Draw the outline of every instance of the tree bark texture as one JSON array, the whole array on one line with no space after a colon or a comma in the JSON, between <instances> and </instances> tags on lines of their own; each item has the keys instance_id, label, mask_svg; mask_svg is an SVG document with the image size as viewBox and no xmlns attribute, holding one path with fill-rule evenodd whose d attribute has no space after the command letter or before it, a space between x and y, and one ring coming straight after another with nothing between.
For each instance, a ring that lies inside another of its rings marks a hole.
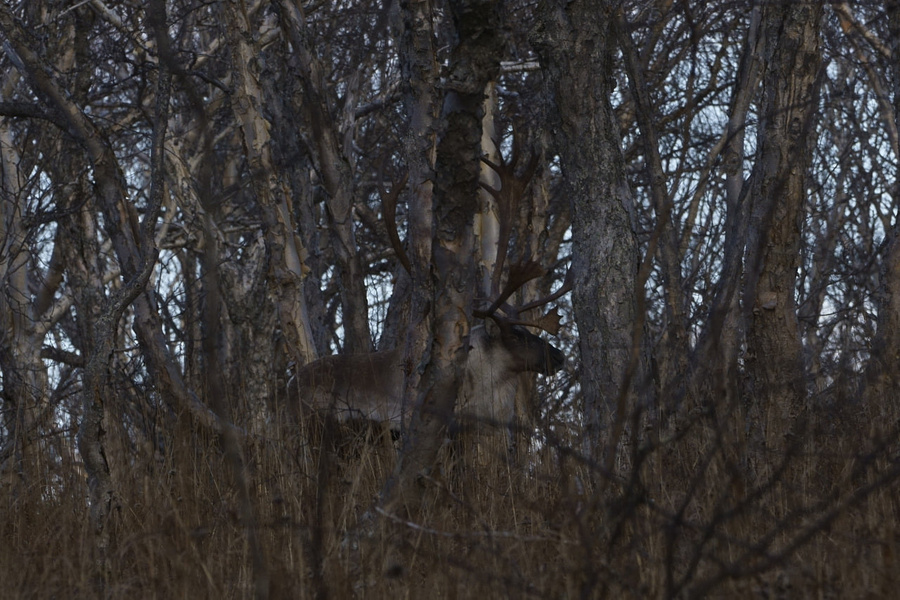
<instances>
[{"instance_id":1,"label":"tree bark texture","mask_svg":"<svg viewBox=\"0 0 900 600\"><path fill-rule=\"evenodd\" d=\"M258 49L252 34L253 29L241 2L227 2L225 8L229 29L228 35L232 50L232 63L235 80L232 109L241 128L254 193L261 210L269 260L268 272L274 286L274 291L283 333L294 357L302 364L316 358L302 288L303 271L302 248L298 247L289 192L274 168L271 146L270 125L263 114L264 96L259 77Z\"/></svg>"},{"instance_id":2,"label":"tree bark texture","mask_svg":"<svg viewBox=\"0 0 900 600\"><path fill-rule=\"evenodd\" d=\"M473 219L476 212L481 153L481 125L485 85L497 76L504 42L500 28L499 8L494 2L483 0L450 2L457 35L457 42L451 53L443 97L441 133L437 146L434 190L432 251L433 283L432 311L434 327L429 361L424 368L419 386L417 403L392 482L388 484L383 503L387 512L417 517L424 497L423 479L433 466L444 436L443 432L453 411L467 354L467 344L475 290L477 284L474 259Z\"/></svg>"},{"instance_id":3,"label":"tree bark texture","mask_svg":"<svg viewBox=\"0 0 900 600\"><path fill-rule=\"evenodd\" d=\"M403 103L409 116L407 128L403 133L403 140L406 150L405 161L409 172L407 245L406 249L410 264L408 295L402 310L407 314L406 326L399 343L404 347L405 376L402 406L413 406L418 401L421 377L429 359L432 345L431 308L435 289L431 271L433 238L435 229L434 208L435 165L437 152L440 102L438 83L440 72L435 44L437 19L431 2L427 0L409 0L400 3L401 17L400 59L401 63Z\"/></svg>"},{"instance_id":4,"label":"tree bark texture","mask_svg":"<svg viewBox=\"0 0 900 600\"><path fill-rule=\"evenodd\" d=\"M634 328L638 250L634 229L633 199L626 178L617 121L609 100L615 85L612 75L616 36L612 28L616 20L613 7L601 1L562 2L546 2L534 38L558 107L559 125L559 149L566 188L572 203L574 292L573 307L579 331L579 347L583 364L581 383L584 398L585 440L587 453L597 461L601 458L611 423L629 412L628 391L622 389L630 361Z\"/></svg>"},{"instance_id":5,"label":"tree bark texture","mask_svg":"<svg viewBox=\"0 0 900 600\"><path fill-rule=\"evenodd\" d=\"M306 32L307 26L300 4L279 0L280 10L283 16L283 27L288 32L300 71L303 102L302 106L315 148L309 154L317 159L317 169L328 197L326 202L341 285L342 315L345 332L344 352L352 354L372 351L372 341L369 326L365 279L357 250L352 213L355 191L348 155L351 150L340 145L340 131L324 95L325 83L325 68L315 53Z\"/></svg>"},{"instance_id":6,"label":"tree bark texture","mask_svg":"<svg viewBox=\"0 0 900 600\"><path fill-rule=\"evenodd\" d=\"M807 179L814 139L813 133L817 108L817 81L820 74L821 55L819 34L824 7L821 3L790 3L765 4L762 15L765 43L762 108L758 139L758 158L751 176L749 193L752 204L745 273L744 308L748 325L747 346L747 370L750 377L752 401L759 403L766 427L766 447L775 451L786 450L787 437L802 427L806 395L802 346L797 315L796 285L799 262L801 221L807 195Z\"/></svg>"}]
</instances>

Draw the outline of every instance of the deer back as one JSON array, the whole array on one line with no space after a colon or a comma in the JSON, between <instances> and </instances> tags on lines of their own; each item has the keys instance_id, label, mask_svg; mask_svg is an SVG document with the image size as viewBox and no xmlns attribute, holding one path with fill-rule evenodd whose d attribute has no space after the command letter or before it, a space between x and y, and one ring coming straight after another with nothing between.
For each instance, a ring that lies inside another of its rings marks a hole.
<instances>
[{"instance_id":1,"label":"deer back","mask_svg":"<svg viewBox=\"0 0 900 600\"><path fill-rule=\"evenodd\" d=\"M403 379L401 348L393 350L354 355L336 355L324 357L302 367L290 381L288 395L289 410L296 416L299 412L311 410L331 413L340 421L359 419L390 423L399 428L402 418L401 403Z\"/></svg>"}]
</instances>

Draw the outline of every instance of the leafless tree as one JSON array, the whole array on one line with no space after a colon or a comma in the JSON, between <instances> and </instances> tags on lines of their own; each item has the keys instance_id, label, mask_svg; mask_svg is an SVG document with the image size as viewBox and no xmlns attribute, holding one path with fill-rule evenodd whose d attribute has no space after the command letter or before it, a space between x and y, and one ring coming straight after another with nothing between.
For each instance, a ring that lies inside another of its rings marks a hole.
<instances>
[{"instance_id":1,"label":"leafless tree","mask_svg":"<svg viewBox=\"0 0 900 600\"><path fill-rule=\"evenodd\" d=\"M165 580L171 596L197 592L178 569L205 573L202 594L284 595L306 583L320 596L400 590L415 576L442 590L447 563L472 590L558 596L698 596L711 593L772 593L787 580L802 592L884 595L898 550L891 522L897 477L900 244L897 239L900 87L900 5L896 2L760 2L399 0L383 2L54 0L0 4L0 530L13 549L0 552L0 567L39 595L64 595L85 580L105 591ZM510 314L571 284L573 293L556 297L563 326L545 341L567 354L566 366L552 378L536 379L527 367L516 383L516 454L465 439L448 419L465 381L473 330L510 281L521 284L494 309L506 319L548 325L536 312ZM391 399L407 414L395 452L343 423L283 420L291 378L316 359L363 365L375 350L392 355ZM63 554L88 577L35 577L20 557ZM36 533L43 523L57 523L71 549ZM836 538L864 563L839 560ZM522 277L523 265L535 265L546 275ZM135 563L153 566L125 581Z\"/></svg>"}]
</instances>

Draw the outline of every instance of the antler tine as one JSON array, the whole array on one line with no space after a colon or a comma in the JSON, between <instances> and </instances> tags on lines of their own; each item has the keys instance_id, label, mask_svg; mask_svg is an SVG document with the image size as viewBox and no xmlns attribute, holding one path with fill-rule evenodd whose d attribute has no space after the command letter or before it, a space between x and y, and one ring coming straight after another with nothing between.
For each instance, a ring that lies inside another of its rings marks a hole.
<instances>
[{"instance_id":1,"label":"antler tine","mask_svg":"<svg viewBox=\"0 0 900 600\"><path fill-rule=\"evenodd\" d=\"M480 159L495 171L501 180L501 188L497 190L484 183L479 184L500 202L502 197L506 200L516 200L521 199L528 184L536 171L540 158L539 153L531 152L528 163L520 176L516 176L520 160L520 144L514 135L512 154L509 161L504 158L497 141L493 139L499 158L499 163L494 162L485 156Z\"/></svg>"},{"instance_id":2,"label":"antler tine","mask_svg":"<svg viewBox=\"0 0 900 600\"><path fill-rule=\"evenodd\" d=\"M382 202L383 214L389 239L392 246L401 264L408 273L411 273L411 264L400 240L396 220L396 209L399 196L401 192L408 182L409 175L407 171L402 178L400 182L391 181L391 188L390 192L385 190L382 182L383 177L379 176L378 181L378 186Z\"/></svg>"},{"instance_id":3,"label":"antler tine","mask_svg":"<svg viewBox=\"0 0 900 600\"><path fill-rule=\"evenodd\" d=\"M559 298L573 289L573 283L574 277L571 268L566 271L566 275L563 284L557 291L546 296L528 303L518 309L521 312L533 309L547 304Z\"/></svg>"},{"instance_id":4,"label":"antler tine","mask_svg":"<svg viewBox=\"0 0 900 600\"><path fill-rule=\"evenodd\" d=\"M511 155L508 161L502 156L497 139L493 140L498 150L499 159L497 164L484 156L481 160L498 174L501 188L496 189L484 183L480 185L496 200L500 227L497 254L491 284L492 293L497 293L502 272L508 252L513 220L521 200L539 165L539 153L531 151L529 161L519 175L522 148L521 139L514 126ZM522 325L540 328L554 335L558 333L561 318L556 308L534 321L517 321L519 312L542 306L560 297L572 289L571 270L567 274L563 286L555 293L517 308L507 307L505 303L509 297L528 282L545 274L546 270L535 261L527 260L510 266L507 282L502 291L486 310L476 310L472 313L479 318L489 318L506 325ZM496 313L501 306L510 317L499 317Z\"/></svg>"},{"instance_id":5,"label":"antler tine","mask_svg":"<svg viewBox=\"0 0 900 600\"><path fill-rule=\"evenodd\" d=\"M554 308L535 320L518 320L518 314L545 305L557 299L572 290L574 277L570 268L567 272L563 284L560 289L553 293L519 307L509 309L512 318L502 318L494 314L515 291L529 281L545 274L546 270L534 261L528 261L511 266L510 277L502 293L491 305L488 309L483 311L479 310L473 311L474 315L480 318L490 318L508 325L518 325L538 328L556 336L559 332L561 318L558 309Z\"/></svg>"},{"instance_id":6,"label":"antler tine","mask_svg":"<svg viewBox=\"0 0 900 600\"><path fill-rule=\"evenodd\" d=\"M494 301L489 308L483 311L479 310L472 311L474 315L480 318L494 317L498 308L504 304L509 297L529 281L545 274L546 270L541 265L534 261L530 260L522 263L517 263L511 266L509 276L507 282L499 296Z\"/></svg>"},{"instance_id":7,"label":"antler tine","mask_svg":"<svg viewBox=\"0 0 900 600\"><path fill-rule=\"evenodd\" d=\"M538 328L549 333L554 336L558 334L561 323L561 317L557 308L555 308L535 320L504 319L504 322L509 325L515 325ZM499 317L493 316L491 318L497 319Z\"/></svg>"}]
</instances>

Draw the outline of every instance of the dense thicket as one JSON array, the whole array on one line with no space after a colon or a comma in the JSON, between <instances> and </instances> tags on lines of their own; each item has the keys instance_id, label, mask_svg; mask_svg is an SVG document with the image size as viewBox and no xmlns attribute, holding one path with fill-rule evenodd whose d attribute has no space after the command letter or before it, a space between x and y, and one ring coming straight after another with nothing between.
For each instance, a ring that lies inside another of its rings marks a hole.
<instances>
[{"instance_id":1,"label":"dense thicket","mask_svg":"<svg viewBox=\"0 0 900 600\"><path fill-rule=\"evenodd\" d=\"M896 586L900 412L900 246L899 233L900 2L788 2L399 0L382 2L130 0L7 1L0 5L0 548L3 596L364 596L398 594L618 597L733 595L886 595ZM569 356L563 373L518 382L517 422L477 434L447 430L447 419L463 381L469 333L485 307L529 260L545 273L518 287L511 303L520 307L571 283L572 293L555 300L563 325L549 340ZM418 410L397 441L376 426L347 426L319 415L299 423L284 411L291 373L320 356L403 347L405 384L396 394Z\"/></svg>"}]
</instances>

